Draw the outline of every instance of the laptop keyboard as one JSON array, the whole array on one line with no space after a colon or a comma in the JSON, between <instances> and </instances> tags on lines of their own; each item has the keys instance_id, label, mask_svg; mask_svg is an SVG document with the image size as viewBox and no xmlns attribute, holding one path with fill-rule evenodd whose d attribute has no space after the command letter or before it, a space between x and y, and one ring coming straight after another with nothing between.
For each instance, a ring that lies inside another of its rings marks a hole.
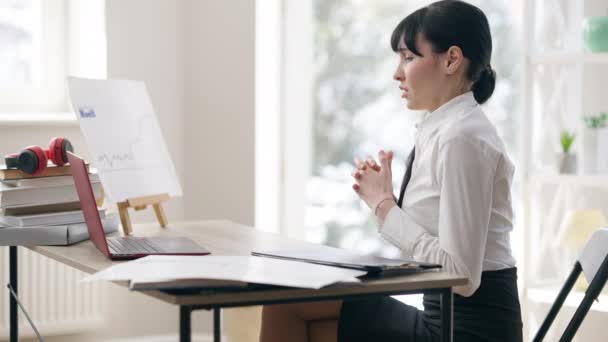
<instances>
[{"instance_id":1,"label":"laptop keyboard","mask_svg":"<svg viewBox=\"0 0 608 342\"><path fill-rule=\"evenodd\" d=\"M140 254L161 253L162 249L154 244L154 242L149 239L145 238L108 238L107 240L109 249L112 254Z\"/></svg>"}]
</instances>

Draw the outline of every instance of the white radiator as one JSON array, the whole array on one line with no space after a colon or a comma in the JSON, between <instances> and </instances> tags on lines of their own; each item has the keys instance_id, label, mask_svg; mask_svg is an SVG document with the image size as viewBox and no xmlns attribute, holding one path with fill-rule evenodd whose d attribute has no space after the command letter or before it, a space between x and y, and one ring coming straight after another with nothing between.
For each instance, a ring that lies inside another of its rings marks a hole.
<instances>
[{"instance_id":1,"label":"white radiator","mask_svg":"<svg viewBox=\"0 0 608 342\"><path fill-rule=\"evenodd\" d=\"M100 282L86 283L79 282L86 274L73 268L66 266L25 248L18 247L18 294L21 301L40 332L44 336L60 335L85 331L89 329L99 327L103 322L103 314L105 307L106 285ZM9 297L7 285L9 281L9 247L1 247L0 262L2 273L2 283L0 287L0 306L2 310L0 314L0 340L8 340L9 330ZM31 337L35 335L24 315L19 309L19 337Z\"/></svg>"}]
</instances>

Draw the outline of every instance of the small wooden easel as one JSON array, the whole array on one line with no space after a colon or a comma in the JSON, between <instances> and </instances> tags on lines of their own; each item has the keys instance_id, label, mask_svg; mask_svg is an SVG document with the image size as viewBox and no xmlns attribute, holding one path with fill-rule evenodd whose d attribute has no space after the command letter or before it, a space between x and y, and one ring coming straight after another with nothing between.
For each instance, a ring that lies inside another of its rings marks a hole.
<instances>
[{"instance_id":1,"label":"small wooden easel","mask_svg":"<svg viewBox=\"0 0 608 342\"><path fill-rule=\"evenodd\" d=\"M117 203L118 207L124 235L130 235L132 232L132 227L128 210L130 207L137 211L145 209L149 205L153 206L159 224L164 228L168 224L166 216L160 202L167 201L170 196L166 193L163 194L146 196L126 200L126 201Z\"/></svg>"}]
</instances>

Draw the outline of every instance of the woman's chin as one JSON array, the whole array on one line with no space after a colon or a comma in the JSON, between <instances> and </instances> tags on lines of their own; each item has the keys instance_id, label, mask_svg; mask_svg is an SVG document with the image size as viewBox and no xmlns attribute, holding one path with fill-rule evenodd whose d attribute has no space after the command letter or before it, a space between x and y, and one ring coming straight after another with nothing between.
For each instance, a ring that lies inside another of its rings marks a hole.
<instances>
[{"instance_id":1,"label":"woman's chin","mask_svg":"<svg viewBox=\"0 0 608 342\"><path fill-rule=\"evenodd\" d=\"M423 105L415 101L412 101L412 99L407 99L406 104L407 109L411 110L416 111L426 110Z\"/></svg>"}]
</instances>

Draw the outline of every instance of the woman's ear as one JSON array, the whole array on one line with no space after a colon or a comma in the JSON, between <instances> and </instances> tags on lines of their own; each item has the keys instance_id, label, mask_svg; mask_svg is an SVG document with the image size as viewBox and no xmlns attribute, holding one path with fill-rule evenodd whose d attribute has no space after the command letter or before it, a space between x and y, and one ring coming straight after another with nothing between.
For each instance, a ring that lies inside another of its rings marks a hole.
<instances>
[{"instance_id":1,"label":"woman's ear","mask_svg":"<svg viewBox=\"0 0 608 342\"><path fill-rule=\"evenodd\" d=\"M454 75L463 63L464 57L461 48L457 46L451 46L446 52L446 57L444 65L446 73L449 75Z\"/></svg>"}]
</instances>

